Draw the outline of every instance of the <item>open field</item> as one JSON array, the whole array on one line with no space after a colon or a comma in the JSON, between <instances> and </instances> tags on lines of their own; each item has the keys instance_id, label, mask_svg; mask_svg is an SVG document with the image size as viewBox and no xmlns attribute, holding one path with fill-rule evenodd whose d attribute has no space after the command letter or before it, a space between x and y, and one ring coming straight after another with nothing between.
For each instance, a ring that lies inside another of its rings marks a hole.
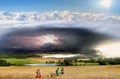
<instances>
[{"instance_id":1,"label":"open field","mask_svg":"<svg viewBox=\"0 0 120 79\"><path fill-rule=\"evenodd\" d=\"M58 58L40 58L36 57L35 59L34 57L32 58L21 59L13 58L1 58L1 60L4 60L11 64L12 64L16 66L22 66L26 64L41 64L46 63L47 60L47 62L54 61L52 62L64 61L64 59Z\"/></svg>"},{"instance_id":2,"label":"open field","mask_svg":"<svg viewBox=\"0 0 120 79\"><path fill-rule=\"evenodd\" d=\"M18 65L31 64L38 64L43 62L32 60L26 59L22 59L10 58L2 58L2 60L5 60L9 63L14 64L20 66Z\"/></svg>"},{"instance_id":3,"label":"open field","mask_svg":"<svg viewBox=\"0 0 120 79\"><path fill-rule=\"evenodd\" d=\"M45 63L47 61L52 61L56 62L60 61L64 61L64 58L41 58L35 57L37 58L33 57L35 58L27 58L27 59L35 61L44 62Z\"/></svg>"},{"instance_id":4,"label":"open field","mask_svg":"<svg viewBox=\"0 0 120 79\"><path fill-rule=\"evenodd\" d=\"M65 61L64 60L64 58L42 58L35 57L31 58L22 59L10 58L2 58L2 60L4 60L11 64L13 66L24 66L26 64L43 64L47 62L49 63L50 62L54 62L55 63L60 61L61 62ZM92 66L96 65L96 66L100 64L98 63L92 63L78 62L73 62L72 64L75 66L87 66L92 65Z\"/></svg>"},{"instance_id":5,"label":"open field","mask_svg":"<svg viewBox=\"0 0 120 79\"><path fill-rule=\"evenodd\" d=\"M114 66L62 66L58 67L60 68L64 67L65 73L64 75L57 76L53 75L52 78L51 77L50 75L55 73L55 69L59 66L28 66L30 67L26 66L19 66L15 67L17 66L4 67L0 67L0 79L35 79L35 75L36 75L35 71L38 69L40 69L42 74L42 79L114 79L120 79L120 66L118 65Z\"/></svg>"},{"instance_id":6,"label":"open field","mask_svg":"<svg viewBox=\"0 0 120 79\"><path fill-rule=\"evenodd\" d=\"M90 63L80 62L76 62L72 64L75 66L96 66L100 64L98 63Z\"/></svg>"},{"instance_id":7,"label":"open field","mask_svg":"<svg viewBox=\"0 0 120 79\"><path fill-rule=\"evenodd\" d=\"M43 62L44 64L47 60L49 62L50 61L59 62L59 61L63 62L64 60L64 58L41 58L36 57L32 58L26 58L33 61ZM89 65L93 66L96 65L96 66L100 64L96 62L97 63L91 63L79 62L73 62L73 65L82 66L91 66ZM78 60L83 60L83 61L87 60L88 62L88 59L80 59Z\"/></svg>"}]
</instances>

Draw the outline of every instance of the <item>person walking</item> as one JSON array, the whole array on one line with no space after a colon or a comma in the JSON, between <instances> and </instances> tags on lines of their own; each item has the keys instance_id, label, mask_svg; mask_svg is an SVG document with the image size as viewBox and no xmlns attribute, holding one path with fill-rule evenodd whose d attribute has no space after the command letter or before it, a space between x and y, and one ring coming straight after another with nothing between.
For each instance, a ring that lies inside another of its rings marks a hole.
<instances>
[{"instance_id":1,"label":"person walking","mask_svg":"<svg viewBox=\"0 0 120 79\"><path fill-rule=\"evenodd\" d=\"M61 69L61 74L64 74L64 68Z\"/></svg>"},{"instance_id":2,"label":"person walking","mask_svg":"<svg viewBox=\"0 0 120 79\"><path fill-rule=\"evenodd\" d=\"M36 74L36 79L40 79L41 77L41 73L39 69L37 69Z\"/></svg>"},{"instance_id":3,"label":"person walking","mask_svg":"<svg viewBox=\"0 0 120 79\"><path fill-rule=\"evenodd\" d=\"M60 72L58 67L56 70L56 76L59 76Z\"/></svg>"}]
</instances>

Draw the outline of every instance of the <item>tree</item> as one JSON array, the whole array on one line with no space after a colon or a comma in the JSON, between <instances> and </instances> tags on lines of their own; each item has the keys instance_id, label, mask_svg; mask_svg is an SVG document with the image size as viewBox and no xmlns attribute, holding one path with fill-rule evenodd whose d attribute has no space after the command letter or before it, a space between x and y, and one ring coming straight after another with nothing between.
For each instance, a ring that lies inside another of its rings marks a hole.
<instances>
[{"instance_id":1,"label":"tree","mask_svg":"<svg viewBox=\"0 0 120 79\"><path fill-rule=\"evenodd\" d=\"M0 60L0 66L8 66L8 65L7 61L3 60Z\"/></svg>"},{"instance_id":2,"label":"tree","mask_svg":"<svg viewBox=\"0 0 120 79\"><path fill-rule=\"evenodd\" d=\"M70 59L65 59L64 61L64 65L68 66L72 65L72 60Z\"/></svg>"}]
</instances>

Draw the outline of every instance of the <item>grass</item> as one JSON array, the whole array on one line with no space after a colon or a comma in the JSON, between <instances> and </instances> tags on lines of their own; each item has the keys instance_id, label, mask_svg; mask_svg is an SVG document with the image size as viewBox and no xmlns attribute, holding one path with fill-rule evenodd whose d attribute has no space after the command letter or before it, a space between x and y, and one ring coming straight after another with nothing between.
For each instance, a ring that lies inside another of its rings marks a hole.
<instances>
[{"instance_id":1,"label":"grass","mask_svg":"<svg viewBox=\"0 0 120 79\"><path fill-rule=\"evenodd\" d=\"M82 66L96 66L100 64L98 63L90 63L80 62L76 62L74 63L73 64L73 65Z\"/></svg>"},{"instance_id":2,"label":"grass","mask_svg":"<svg viewBox=\"0 0 120 79\"><path fill-rule=\"evenodd\" d=\"M61 61L61 62L65 60L62 58L40 58L34 57L36 58L27 58L27 59L35 61L37 61L45 63L47 61L52 61L56 62ZM100 64L98 63L91 63L79 62L74 62L71 64L78 66L95 66Z\"/></svg>"},{"instance_id":3,"label":"grass","mask_svg":"<svg viewBox=\"0 0 120 79\"><path fill-rule=\"evenodd\" d=\"M119 79L120 77L120 66L118 65L114 66L59 66L60 70L63 67L65 71L65 74L64 75L56 76L55 75L55 71L58 66L34 66L30 67L24 66L16 66L4 67L0 67L0 79L35 79L35 75L36 75L35 71L38 69L40 69L40 70L42 74L42 78L40 79ZM51 74L53 74L52 78L51 75Z\"/></svg>"},{"instance_id":4,"label":"grass","mask_svg":"<svg viewBox=\"0 0 120 79\"><path fill-rule=\"evenodd\" d=\"M37 69L41 69L40 70L42 74L42 78L40 79L119 79L120 77L120 65L115 65L109 66L111 65L103 66L88 66L89 65L93 64L97 65L99 63L90 63L78 62L76 63L80 65L83 64L81 65L87 64L87 66L12 66L4 67L5 66L1 67L0 68L0 79L35 79L36 73L35 73ZM7 62L20 65L21 64L29 64L44 63L46 61L54 61L54 59L41 59L37 58L39 59L34 58L23 59L9 58L6 58L2 59L7 61ZM55 71L57 67L62 68L64 68L65 72L65 74L63 75L57 76L55 75ZM60 60L61 61L64 59L56 59L56 62Z\"/></svg>"},{"instance_id":5,"label":"grass","mask_svg":"<svg viewBox=\"0 0 120 79\"><path fill-rule=\"evenodd\" d=\"M10 58L4 58L1 60L5 60L9 63L14 64L20 66L18 65L30 64L34 64L43 63L39 61L35 61L27 59L22 59Z\"/></svg>"}]
</instances>

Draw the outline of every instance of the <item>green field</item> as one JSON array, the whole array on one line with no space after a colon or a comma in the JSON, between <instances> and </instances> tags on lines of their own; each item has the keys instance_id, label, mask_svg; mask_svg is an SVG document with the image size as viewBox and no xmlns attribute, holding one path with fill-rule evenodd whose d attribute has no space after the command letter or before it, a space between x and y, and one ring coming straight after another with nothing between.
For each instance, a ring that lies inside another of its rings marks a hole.
<instances>
[{"instance_id":1,"label":"green field","mask_svg":"<svg viewBox=\"0 0 120 79\"><path fill-rule=\"evenodd\" d=\"M51 61L55 61L53 62L56 63L55 60L51 59L37 58L31 58L33 59L29 58L25 59L11 58L3 58L0 60L5 60L9 65L7 66L24 66L26 64L42 64L46 62L44 61L49 61L47 62ZM70 63L74 66L96 66L100 64L96 62L97 63L93 62L95 63L86 62L88 63L84 62L72 62ZM57 60L57 62L58 62L58 61Z\"/></svg>"},{"instance_id":2,"label":"green field","mask_svg":"<svg viewBox=\"0 0 120 79\"><path fill-rule=\"evenodd\" d=\"M27 59L22 59L10 58L2 58L2 60L4 60L11 64L19 66L21 65L30 64L38 64L43 63L39 61L35 61Z\"/></svg>"},{"instance_id":3,"label":"green field","mask_svg":"<svg viewBox=\"0 0 120 79\"><path fill-rule=\"evenodd\" d=\"M80 62L76 62L74 63L73 64L73 65L78 66L96 66L100 64L98 63L90 63Z\"/></svg>"}]
</instances>

